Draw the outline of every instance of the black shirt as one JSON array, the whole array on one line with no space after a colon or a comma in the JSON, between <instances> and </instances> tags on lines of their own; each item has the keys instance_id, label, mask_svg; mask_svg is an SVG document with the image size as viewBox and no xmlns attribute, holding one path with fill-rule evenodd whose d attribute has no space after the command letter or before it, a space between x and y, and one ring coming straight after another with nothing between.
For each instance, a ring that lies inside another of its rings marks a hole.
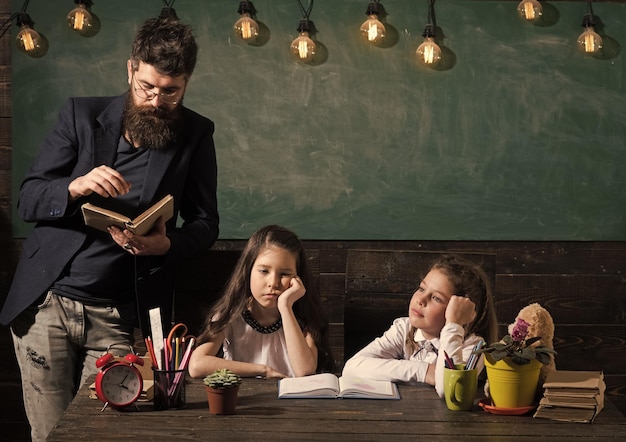
<instances>
[{"instance_id":1,"label":"black shirt","mask_svg":"<svg viewBox=\"0 0 626 442\"><path fill-rule=\"evenodd\" d=\"M70 262L52 288L55 293L90 304L115 304L133 302L135 298L134 291L134 257L116 244L108 233L86 227L89 235L83 247ZM131 185L130 193L113 198L103 198L95 194L90 197L90 202L102 207L121 213L133 218L140 213L139 202L145 179L150 155L150 149L133 148L124 138L120 137L116 159L113 166Z\"/></svg>"}]
</instances>

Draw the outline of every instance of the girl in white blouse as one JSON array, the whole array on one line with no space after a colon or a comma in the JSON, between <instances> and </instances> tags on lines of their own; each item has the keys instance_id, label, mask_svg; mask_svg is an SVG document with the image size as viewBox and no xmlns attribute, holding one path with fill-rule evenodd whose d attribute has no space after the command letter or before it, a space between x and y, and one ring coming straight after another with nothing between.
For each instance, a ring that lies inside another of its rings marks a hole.
<instances>
[{"instance_id":1,"label":"girl in white blouse","mask_svg":"<svg viewBox=\"0 0 626 442\"><path fill-rule=\"evenodd\" d=\"M323 314L319 292L312 289L305 253L302 243L294 233L280 226L270 225L258 229L248 241L221 298L211 309L203 331L198 338L198 346L192 353L188 370L193 378L203 377L217 369L226 368L242 376L276 378L303 376L320 371L332 371L334 363L329 343L328 324Z\"/></svg>"},{"instance_id":2,"label":"girl in white blouse","mask_svg":"<svg viewBox=\"0 0 626 442\"><path fill-rule=\"evenodd\" d=\"M456 363L467 362L475 345L482 340L489 344L497 340L497 324L490 283L486 273L477 265L453 255L446 255L434 263L411 298L407 317L397 318L386 332L357 353L345 363L342 375L371 378L411 384L424 383L434 385L439 396L443 397L443 386L444 352ZM475 367L480 372L484 366L482 356Z\"/></svg>"}]
</instances>

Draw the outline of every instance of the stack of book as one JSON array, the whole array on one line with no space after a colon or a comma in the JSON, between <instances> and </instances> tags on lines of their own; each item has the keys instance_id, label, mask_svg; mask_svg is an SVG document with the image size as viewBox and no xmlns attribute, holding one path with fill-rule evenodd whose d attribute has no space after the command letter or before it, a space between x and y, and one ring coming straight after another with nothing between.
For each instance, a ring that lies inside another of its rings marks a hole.
<instances>
[{"instance_id":1,"label":"stack of book","mask_svg":"<svg viewBox=\"0 0 626 442\"><path fill-rule=\"evenodd\" d=\"M606 387L602 371L573 371L555 370L548 375L544 383L544 393L534 414L534 418L544 418L558 421L591 423L604 406L604 395Z\"/></svg>"}]
</instances>

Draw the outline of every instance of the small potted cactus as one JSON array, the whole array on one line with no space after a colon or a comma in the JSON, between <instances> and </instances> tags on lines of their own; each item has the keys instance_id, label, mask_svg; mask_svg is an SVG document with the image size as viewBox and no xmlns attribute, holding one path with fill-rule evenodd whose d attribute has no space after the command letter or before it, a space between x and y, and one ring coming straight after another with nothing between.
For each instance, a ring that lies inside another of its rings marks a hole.
<instances>
[{"instance_id":1,"label":"small potted cactus","mask_svg":"<svg viewBox=\"0 0 626 442\"><path fill-rule=\"evenodd\" d=\"M218 369L204 378L203 381L207 392L208 404L211 414L218 415L226 415L235 413L238 392L241 381L241 377L228 369Z\"/></svg>"}]
</instances>

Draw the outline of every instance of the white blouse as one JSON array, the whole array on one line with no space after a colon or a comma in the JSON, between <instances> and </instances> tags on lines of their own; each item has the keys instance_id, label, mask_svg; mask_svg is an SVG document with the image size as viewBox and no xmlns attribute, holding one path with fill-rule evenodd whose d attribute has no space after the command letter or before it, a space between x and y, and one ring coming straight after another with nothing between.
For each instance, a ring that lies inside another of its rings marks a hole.
<instances>
[{"instance_id":1,"label":"white blouse","mask_svg":"<svg viewBox=\"0 0 626 442\"><path fill-rule=\"evenodd\" d=\"M480 341L481 337L473 334L464 339L464 330L462 326L454 323L447 323L441 331L439 338L428 340L424 338L422 331L418 329L414 336L414 340L418 345L416 351L410 352L405 342L410 326L409 317L396 318L392 325L382 336L377 338L357 353L345 363L342 375L346 376L361 377L405 383L411 385L424 382L429 364L436 363L435 380L435 389L441 398L444 394L443 388L444 350L456 364L468 361L475 345ZM484 366L482 355L478 361L476 368L479 374Z\"/></svg>"},{"instance_id":2,"label":"white blouse","mask_svg":"<svg viewBox=\"0 0 626 442\"><path fill-rule=\"evenodd\" d=\"M262 333L255 330L249 325L246 322L242 316L238 315L224 330L225 338L223 343L224 359L246 362L264 365L271 367L278 371L287 375L294 378L294 373L291 367L287 351L287 347L283 328L271 333Z\"/></svg>"}]
</instances>

